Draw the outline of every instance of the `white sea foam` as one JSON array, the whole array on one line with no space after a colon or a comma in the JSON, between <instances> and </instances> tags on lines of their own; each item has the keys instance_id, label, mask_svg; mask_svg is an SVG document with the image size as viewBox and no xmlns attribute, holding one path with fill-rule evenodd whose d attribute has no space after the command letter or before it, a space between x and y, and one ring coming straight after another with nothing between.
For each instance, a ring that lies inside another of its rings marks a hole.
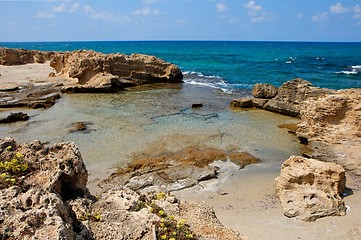
<instances>
[{"instance_id":1,"label":"white sea foam","mask_svg":"<svg viewBox=\"0 0 361 240\"><path fill-rule=\"evenodd\" d=\"M355 66L351 66L349 70L341 71L335 73L341 74L352 75L357 74L361 72L361 65L353 65Z\"/></svg>"},{"instance_id":2,"label":"white sea foam","mask_svg":"<svg viewBox=\"0 0 361 240\"><path fill-rule=\"evenodd\" d=\"M219 89L224 92L230 94L234 93L235 89L242 88L247 88L248 86L249 85L241 84L232 84L225 82L223 78L219 76L215 75L211 75L209 76L205 75L200 72L188 71L184 71L183 73L184 77L183 81L187 84L202 86L211 88L215 89Z\"/></svg>"}]
</instances>

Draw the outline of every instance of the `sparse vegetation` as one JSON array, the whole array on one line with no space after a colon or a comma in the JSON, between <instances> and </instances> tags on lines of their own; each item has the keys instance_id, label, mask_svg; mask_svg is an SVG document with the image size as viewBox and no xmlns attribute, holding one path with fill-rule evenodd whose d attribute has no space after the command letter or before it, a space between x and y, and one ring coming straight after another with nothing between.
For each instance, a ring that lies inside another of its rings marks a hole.
<instances>
[{"instance_id":1,"label":"sparse vegetation","mask_svg":"<svg viewBox=\"0 0 361 240\"><path fill-rule=\"evenodd\" d=\"M15 152L11 151L13 150L11 146L9 146L4 150L7 154L6 153L7 158L3 159L1 159L0 164L0 189L12 186L20 183L21 179L21 177L28 173L29 167L29 165L25 162L24 157L20 152Z\"/></svg>"}]
</instances>

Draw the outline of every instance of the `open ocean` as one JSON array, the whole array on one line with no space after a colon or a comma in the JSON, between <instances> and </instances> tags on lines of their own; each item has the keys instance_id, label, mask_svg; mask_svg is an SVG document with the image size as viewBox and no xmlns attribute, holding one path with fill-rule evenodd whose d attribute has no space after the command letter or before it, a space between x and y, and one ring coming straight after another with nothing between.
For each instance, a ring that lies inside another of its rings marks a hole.
<instances>
[{"instance_id":1,"label":"open ocean","mask_svg":"<svg viewBox=\"0 0 361 240\"><path fill-rule=\"evenodd\" d=\"M279 86L286 81L298 77L306 79L316 86L336 89L361 87L361 43L302 42L247 42L225 41L110 41L102 42L48 42L0 43L0 47L22 48L26 49L50 51L67 51L83 49L90 49L105 53L143 53L155 56L178 65L184 74L184 81L189 84L203 85L215 88L219 88L226 92L238 93L250 90L255 83L269 83Z\"/></svg>"}]
</instances>

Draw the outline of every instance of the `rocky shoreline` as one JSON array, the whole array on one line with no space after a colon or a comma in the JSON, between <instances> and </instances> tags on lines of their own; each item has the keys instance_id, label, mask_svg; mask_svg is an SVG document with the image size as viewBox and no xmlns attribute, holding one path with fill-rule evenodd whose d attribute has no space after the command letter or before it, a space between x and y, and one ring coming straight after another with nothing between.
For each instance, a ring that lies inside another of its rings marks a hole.
<instances>
[{"instance_id":1,"label":"rocky shoreline","mask_svg":"<svg viewBox=\"0 0 361 240\"><path fill-rule=\"evenodd\" d=\"M201 182L219 177L219 167L213 164L217 161L229 162L241 169L260 160L247 153L238 151L203 147L191 147L172 152L160 152L155 155L138 155L128 166L121 168L100 184L103 190L101 196L92 196L86 186L88 174L80 153L74 143L60 143L49 147L37 141L26 144L18 144L12 137L0 141L1 184L0 239L61 238L70 239L159 239L180 236L179 239L246 239L242 234L221 225L212 208L203 202L189 202L173 196L170 192L196 186ZM288 126L304 146L303 157L291 156L282 166L280 175L275 182L275 190L282 205L285 216L310 221L323 217L345 215L347 209L342 198L347 194L346 173L357 179L361 174L360 152L361 148L361 89L337 90L321 89L302 79L295 79L285 83L279 88L266 84L256 84L253 90L254 98L235 99L231 103L231 108L258 108L299 118L300 122L297 126ZM54 70L46 78L33 82L26 80L5 82L0 90L1 108L46 108L52 106L63 93L108 93L138 85L156 83L180 83L183 75L177 66L154 57L144 55L102 54L91 51L78 51L61 53L6 49L0 50L0 65L35 64L49 64ZM75 128L86 129L86 125L81 124ZM356 230L355 236L361 236L361 231ZM4 123L14 115L3 119Z\"/></svg>"}]
</instances>

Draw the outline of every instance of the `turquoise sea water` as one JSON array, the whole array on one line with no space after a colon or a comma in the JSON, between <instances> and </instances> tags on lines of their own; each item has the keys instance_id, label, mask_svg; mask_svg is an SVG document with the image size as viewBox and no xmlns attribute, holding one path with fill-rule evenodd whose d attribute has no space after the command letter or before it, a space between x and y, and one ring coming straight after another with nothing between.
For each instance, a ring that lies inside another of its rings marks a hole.
<instances>
[{"instance_id":1,"label":"turquoise sea water","mask_svg":"<svg viewBox=\"0 0 361 240\"><path fill-rule=\"evenodd\" d=\"M90 49L105 53L142 53L156 56L178 65L183 70L185 82L192 84L205 85L229 92L248 92L254 84L260 82L269 83L279 86L284 82L300 76L317 86L335 89L361 87L361 43L332 43L310 42L237 42L215 41L121 41L119 42L43 42L21 43L0 43L0 47L6 47L54 51L68 51L82 49Z\"/></svg>"}]
</instances>

